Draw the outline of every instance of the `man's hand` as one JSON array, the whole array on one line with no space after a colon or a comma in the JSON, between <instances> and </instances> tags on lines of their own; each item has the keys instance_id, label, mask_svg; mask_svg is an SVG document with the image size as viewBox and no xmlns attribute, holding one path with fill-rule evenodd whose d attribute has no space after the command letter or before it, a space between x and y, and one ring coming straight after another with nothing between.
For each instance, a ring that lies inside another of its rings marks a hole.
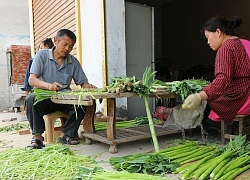
<instances>
[{"instance_id":1,"label":"man's hand","mask_svg":"<svg viewBox=\"0 0 250 180\"><path fill-rule=\"evenodd\" d=\"M46 89L53 91L59 91L62 87L62 85L56 82L52 83L54 84L48 84L48 88Z\"/></svg>"},{"instance_id":2,"label":"man's hand","mask_svg":"<svg viewBox=\"0 0 250 180\"><path fill-rule=\"evenodd\" d=\"M197 93L193 94L192 94L187 97L182 105L183 110L184 109L188 109L193 110L191 109L196 109L201 102L201 96Z\"/></svg>"}]
</instances>

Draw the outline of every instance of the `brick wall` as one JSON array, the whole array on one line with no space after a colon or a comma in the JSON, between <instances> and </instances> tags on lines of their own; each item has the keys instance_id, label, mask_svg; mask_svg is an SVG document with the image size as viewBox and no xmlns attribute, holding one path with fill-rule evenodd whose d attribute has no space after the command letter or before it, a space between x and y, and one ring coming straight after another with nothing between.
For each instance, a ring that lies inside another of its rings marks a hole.
<instances>
[{"instance_id":1,"label":"brick wall","mask_svg":"<svg viewBox=\"0 0 250 180\"><path fill-rule=\"evenodd\" d=\"M9 49L10 52L11 50L12 58L12 76L11 80L12 84L23 84L27 66L31 57L31 50L30 46L26 45L11 45Z\"/></svg>"}]
</instances>

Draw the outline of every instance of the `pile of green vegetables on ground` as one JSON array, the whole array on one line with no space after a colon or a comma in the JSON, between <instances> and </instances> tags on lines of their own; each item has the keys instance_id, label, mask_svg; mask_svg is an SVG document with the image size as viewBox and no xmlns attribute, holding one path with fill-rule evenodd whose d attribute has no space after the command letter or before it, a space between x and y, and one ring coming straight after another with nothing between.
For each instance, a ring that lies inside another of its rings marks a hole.
<instances>
[{"instance_id":1,"label":"pile of green vegetables on ground","mask_svg":"<svg viewBox=\"0 0 250 180\"><path fill-rule=\"evenodd\" d=\"M139 116L141 117L137 117L131 120L126 120L116 121L116 127L117 129L122 128L132 127L141 125L148 124L148 118L145 116ZM17 132L22 129L30 129L29 124L17 123L18 124L14 124L7 126L5 126L0 128L0 132L8 132L15 131ZM94 124L96 132L97 131L106 130L107 128L107 122L95 122ZM154 124L159 124L163 122L157 119L153 119ZM55 123L57 123L56 121Z\"/></svg>"},{"instance_id":2,"label":"pile of green vegetables on ground","mask_svg":"<svg viewBox=\"0 0 250 180\"><path fill-rule=\"evenodd\" d=\"M0 179L4 180L15 179L65 179L68 177L72 177L79 173L79 167L91 166L91 164L95 164L95 160L91 157L87 156L83 156L77 155L67 147L59 144L55 144L39 150L36 150L20 148L10 149L0 152Z\"/></svg>"},{"instance_id":3,"label":"pile of green vegetables on ground","mask_svg":"<svg viewBox=\"0 0 250 180\"><path fill-rule=\"evenodd\" d=\"M29 128L29 124L19 123L15 123L17 124L7 125L9 126L0 127L0 132L5 132L16 131L17 132L22 129L26 129Z\"/></svg>"},{"instance_id":4,"label":"pile of green vegetables on ground","mask_svg":"<svg viewBox=\"0 0 250 180\"><path fill-rule=\"evenodd\" d=\"M44 179L90 180L113 180L117 179L126 180L130 179L137 180L135 179L147 180L151 179L158 180L169 180L168 178L162 177L167 173L179 173L181 179L185 180L193 179L232 180L246 170L250 169L250 143L246 141L246 136L237 136L233 141L232 138L226 146L208 145L200 144L196 141L181 140L182 143L168 148L162 149L155 153L145 153L129 155L121 157L110 157L110 164L114 167L115 171L107 171L99 166L93 157L77 155L67 147L62 145L57 144L51 145L39 150L25 149L11 149L0 152L0 179L6 180L13 179Z\"/></svg>"},{"instance_id":5,"label":"pile of green vegetables on ground","mask_svg":"<svg viewBox=\"0 0 250 180\"><path fill-rule=\"evenodd\" d=\"M190 178L199 179L227 180L231 180L233 179L246 170L250 169L250 143L246 141L246 135L242 136L238 135L234 140L230 139L230 142L225 146L221 148L216 149L210 155L203 158L196 162L195 163L180 167L180 169L177 169L176 172L181 171L183 174L180 179L192 179Z\"/></svg>"},{"instance_id":6,"label":"pile of green vegetables on ground","mask_svg":"<svg viewBox=\"0 0 250 180\"><path fill-rule=\"evenodd\" d=\"M91 168L90 167L86 168L80 168L80 170L79 174L78 174L69 180L118 180L116 179L123 180L153 180L170 180L172 179L162 177L158 175L152 175L137 173L129 173L125 171L106 171L102 168L98 167Z\"/></svg>"},{"instance_id":7,"label":"pile of green vegetables on ground","mask_svg":"<svg viewBox=\"0 0 250 180\"><path fill-rule=\"evenodd\" d=\"M183 180L195 179L204 180L208 179L219 180L232 180L240 174L246 170L250 169L250 143L246 141L246 136L236 136L235 140L231 140L226 146L222 147L214 145L201 145L195 141L187 141L183 144L175 146L160 150L156 153L146 154L129 155L121 157L114 157L110 158L110 163L117 171L124 170L129 172L133 172L149 174L159 174L163 175L170 172L175 173L180 173L180 178Z\"/></svg>"},{"instance_id":8,"label":"pile of green vegetables on ground","mask_svg":"<svg viewBox=\"0 0 250 180\"><path fill-rule=\"evenodd\" d=\"M134 173L111 171L113 172L106 171L102 168L97 165L97 163L93 157L87 156L77 155L71 150L67 147L59 144L55 144L46 147L42 149L30 149L18 148L5 150L0 152L0 180L21 179L33 179L40 180L44 179L49 180L56 180L54 179L63 180L117 180L115 179L126 180L130 179L137 180L135 179L146 180L152 179L159 180L168 180L168 179L153 175Z\"/></svg>"},{"instance_id":9,"label":"pile of green vegetables on ground","mask_svg":"<svg viewBox=\"0 0 250 180\"><path fill-rule=\"evenodd\" d=\"M116 127L117 129L122 128L134 127L137 126L146 124L150 123L148 121L148 118L145 116L139 116L141 117L137 117L134 119L130 120L126 120L116 121ZM95 122L94 124L96 132L97 131L106 130L107 128L107 122ZM159 124L163 122L157 119L153 119L154 124Z\"/></svg>"}]
</instances>

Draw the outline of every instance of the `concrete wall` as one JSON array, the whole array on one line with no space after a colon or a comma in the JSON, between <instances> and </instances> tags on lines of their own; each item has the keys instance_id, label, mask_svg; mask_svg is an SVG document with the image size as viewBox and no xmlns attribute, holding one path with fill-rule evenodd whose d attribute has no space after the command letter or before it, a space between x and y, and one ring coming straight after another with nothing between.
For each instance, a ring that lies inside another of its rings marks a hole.
<instances>
[{"instance_id":1,"label":"concrete wall","mask_svg":"<svg viewBox=\"0 0 250 180\"><path fill-rule=\"evenodd\" d=\"M113 77L125 76L126 74L126 56L125 33L125 9L124 0L106 0L106 31L107 37L106 35L107 47L107 60L108 64L107 67L108 77L107 75L108 81ZM126 117L127 115L127 98L118 98L116 101L117 112L117 116L122 117Z\"/></svg>"},{"instance_id":2,"label":"concrete wall","mask_svg":"<svg viewBox=\"0 0 250 180\"><path fill-rule=\"evenodd\" d=\"M102 33L101 10L101 5L99 0L82 0L80 4L81 5L80 9L81 15L81 22L82 44L82 63L83 69L89 80L89 82L97 86L98 87L103 87L102 82L102 60L103 62L102 53ZM97 109L101 111L102 111L102 105L97 104Z\"/></svg>"},{"instance_id":3,"label":"concrete wall","mask_svg":"<svg viewBox=\"0 0 250 180\"><path fill-rule=\"evenodd\" d=\"M223 0L219 1L203 0L204 1L196 0L175 0L170 2L163 5L161 10L162 14L162 47L163 57L171 59L172 63L179 62L183 64L183 68L186 70L198 64L213 65L216 52L210 49L207 44L206 39L201 38L200 30L208 19L219 14L224 16L228 19L235 15L239 15L243 19L243 23L240 27L240 34L246 36L249 40L250 36L250 15L249 13L250 1L242 0Z\"/></svg>"},{"instance_id":4,"label":"concrete wall","mask_svg":"<svg viewBox=\"0 0 250 180\"><path fill-rule=\"evenodd\" d=\"M82 42L82 56L83 68L90 82L94 84L99 87L103 87L103 83L105 80L102 73L106 73L107 79L107 83L109 83L110 78L118 76L124 76L126 73L125 46L125 15L124 13L125 9L123 0L107 0L105 9L107 15L105 19L102 15L102 5L100 0L81 0L81 20ZM117 99L117 107L121 107L126 109L126 99ZM103 111L103 107L104 103L100 104L97 104L97 110L104 112ZM105 56L107 63L107 68L106 72L103 72L103 66L105 66ZM105 45L103 39L106 33L106 50ZM109 28L105 29L105 24ZM104 34L104 29L107 31Z\"/></svg>"},{"instance_id":5,"label":"concrete wall","mask_svg":"<svg viewBox=\"0 0 250 180\"><path fill-rule=\"evenodd\" d=\"M6 53L7 48L12 44L17 45L30 45L30 38L29 13L28 0L11 0L13 1L5 0L0 0L0 13L1 11L0 22L1 26L0 31L0 78L1 85L0 88L0 110L8 110L12 105L11 89L8 84L8 71Z\"/></svg>"}]
</instances>

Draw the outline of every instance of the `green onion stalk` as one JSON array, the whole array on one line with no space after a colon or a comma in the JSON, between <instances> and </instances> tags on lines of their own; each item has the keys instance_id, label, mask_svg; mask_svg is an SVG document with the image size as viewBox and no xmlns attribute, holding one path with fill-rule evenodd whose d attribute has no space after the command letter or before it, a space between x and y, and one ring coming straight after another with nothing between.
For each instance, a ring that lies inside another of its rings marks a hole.
<instances>
[{"instance_id":1,"label":"green onion stalk","mask_svg":"<svg viewBox=\"0 0 250 180\"><path fill-rule=\"evenodd\" d=\"M155 152L159 151L159 147L158 140L156 135L154 126L153 119L151 115L151 112L149 106L148 98L150 97L147 96L142 97L144 98L145 106L148 119L149 123L150 130L154 146Z\"/></svg>"},{"instance_id":2,"label":"green onion stalk","mask_svg":"<svg viewBox=\"0 0 250 180\"><path fill-rule=\"evenodd\" d=\"M142 84L140 84L136 87L133 88L135 88L135 92L138 96L143 97L145 104L145 105L147 116L149 123L150 130L154 146L155 152L159 151L159 146L157 138L155 131L153 120L149 106L149 100L148 102L151 87L155 85L163 84L163 82L158 80L152 80L154 81L150 80L155 77L156 71L152 72L151 71L151 67L147 67L144 73L143 74L142 80Z\"/></svg>"}]
</instances>

